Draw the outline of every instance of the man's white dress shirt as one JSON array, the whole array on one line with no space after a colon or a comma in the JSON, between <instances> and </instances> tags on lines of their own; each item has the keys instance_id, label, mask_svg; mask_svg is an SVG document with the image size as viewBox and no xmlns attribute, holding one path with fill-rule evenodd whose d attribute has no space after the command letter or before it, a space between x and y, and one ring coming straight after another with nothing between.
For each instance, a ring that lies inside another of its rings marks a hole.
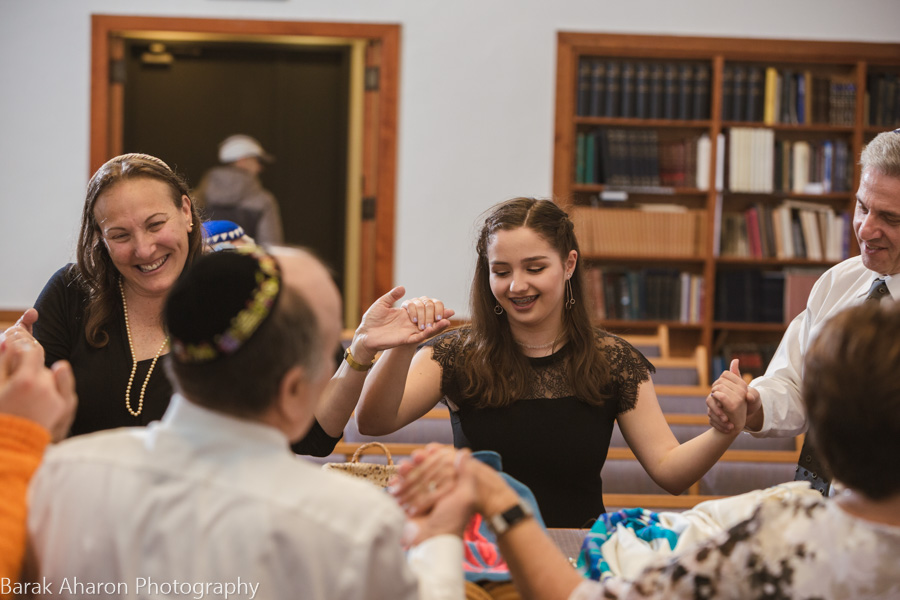
<instances>
[{"instance_id":1,"label":"man's white dress shirt","mask_svg":"<svg viewBox=\"0 0 900 600\"><path fill-rule=\"evenodd\" d=\"M764 420L760 432L750 432L759 437L792 437L807 431L806 411L801 399L802 366L805 354L810 344L826 321L840 311L864 301L874 280L880 277L884 278L893 298L900 298L900 276L881 275L866 268L859 255L839 263L822 275L811 290L806 309L793 319L764 375L753 380L749 385L759 391L764 412Z\"/></svg>"},{"instance_id":2,"label":"man's white dress shirt","mask_svg":"<svg viewBox=\"0 0 900 600\"><path fill-rule=\"evenodd\" d=\"M408 562L400 543L405 516L390 496L370 484L325 471L291 453L287 438L275 428L205 409L176 395L162 420L144 428L121 429L72 438L49 450L30 490L29 534L39 567L36 580L57 597L88 597L87 584L118 586L115 593L106 597L145 598L221 598L248 599L346 599L463 598L462 544L457 536L438 536L416 547Z\"/></svg>"}]
</instances>

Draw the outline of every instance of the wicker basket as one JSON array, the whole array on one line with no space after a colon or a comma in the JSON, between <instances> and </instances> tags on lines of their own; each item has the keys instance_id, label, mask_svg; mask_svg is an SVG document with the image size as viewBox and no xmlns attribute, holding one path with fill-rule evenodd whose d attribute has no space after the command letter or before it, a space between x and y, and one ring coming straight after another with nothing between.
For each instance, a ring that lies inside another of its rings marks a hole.
<instances>
[{"instance_id":1,"label":"wicker basket","mask_svg":"<svg viewBox=\"0 0 900 600\"><path fill-rule=\"evenodd\" d=\"M343 473L350 476L368 481L382 488L387 487L388 482L397 470L390 453L386 446L378 442L369 442L358 447L349 462L339 463L326 463L322 465L322 469ZM381 449L387 457L387 465L361 462L360 458L364 451L372 447Z\"/></svg>"}]
</instances>

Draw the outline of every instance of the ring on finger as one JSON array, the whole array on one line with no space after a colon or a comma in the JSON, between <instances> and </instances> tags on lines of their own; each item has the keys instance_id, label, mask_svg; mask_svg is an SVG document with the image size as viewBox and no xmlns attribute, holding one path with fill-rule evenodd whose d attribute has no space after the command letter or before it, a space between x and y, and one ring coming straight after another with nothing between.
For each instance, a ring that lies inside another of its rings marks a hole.
<instances>
[{"instance_id":1,"label":"ring on finger","mask_svg":"<svg viewBox=\"0 0 900 600\"><path fill-rule=\"evenodd\" d=\"M436 482L432 481L431 480L428 484L427 489L429 493L433 493L436 490L437 486Z\"/></svg>"}]
</instances>

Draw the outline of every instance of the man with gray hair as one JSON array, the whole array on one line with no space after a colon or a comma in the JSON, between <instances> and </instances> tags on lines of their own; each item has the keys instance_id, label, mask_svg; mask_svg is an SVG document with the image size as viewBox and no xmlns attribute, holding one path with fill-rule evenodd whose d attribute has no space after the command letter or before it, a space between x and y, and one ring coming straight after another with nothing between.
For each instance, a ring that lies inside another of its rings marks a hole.
<instances>
[{"instance_id":1,"label":"man with gray hair","mask_svg":"<svg viewBox=\"0 0 900 600\"><path fill-rule=\"evenodd\" d=\"M712 394L706 399L711 426L726 432L732 427L721 407L743 396L724 393L729 389L741 389L748 406L746 430L758 437L789 437L803 433L807 427L807 413L800 396L803 359L811 342L826 321L841 310L865 301L900 298L900 169L900 130L878 134L861 153L862 174L856 200L853 227L860 249L860 255L849 258L825 272L811 290L806 309L791 322L765 374L753 380L748 386L735 374L726 372L712 385ZM807 438L802 449L795 479L810 481L813 487L826 495L830 488L830 476Z\"/></svg>"},{"instance_id":2,"label":"man with gray hair","mask_svg":"<svg viewBox=\"0 0 900 600\"><path fill-rule=\"evenodd\" d=\"M172 348L166 364L176 392L162 421L143 428L121 429L72 438L49 452L32 485L29 521L30 540L39 570L30 573L55 595L75 598L100 593L131 599L189 594L194 598L302 598L306 599L463 598L461 532L435 524L437 534L404 554L401 542L405 520L394 500L371 484L322 470L292 454L289 443L302 437L312 424L318 401L334 370L333 349L339 345L341 298L325 267L306 252L285 250L276 258L254 247L205 255L173 287L163 313Z\"/></svg>"}]
</instances>

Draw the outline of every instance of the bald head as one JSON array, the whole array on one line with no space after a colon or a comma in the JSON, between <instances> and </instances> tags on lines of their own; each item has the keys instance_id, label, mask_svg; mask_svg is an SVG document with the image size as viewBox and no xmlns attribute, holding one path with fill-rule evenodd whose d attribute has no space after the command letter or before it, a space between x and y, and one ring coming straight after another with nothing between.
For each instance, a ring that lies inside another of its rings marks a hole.
<instances>
[{"instance_id":1,"label":"bald head","mask_svg":"<svg viewBox=\"0 0 900 600\"><path fill-rule=\"evenodd\" d=\"M320 334L322 357L330 357L332 351L340 342L342 303L339 291L328 271L320 260L305 250L286 247L274 247L269 249L280 265L284 285L304 299L315 315Z\"/></svg>"}]
</instances>

